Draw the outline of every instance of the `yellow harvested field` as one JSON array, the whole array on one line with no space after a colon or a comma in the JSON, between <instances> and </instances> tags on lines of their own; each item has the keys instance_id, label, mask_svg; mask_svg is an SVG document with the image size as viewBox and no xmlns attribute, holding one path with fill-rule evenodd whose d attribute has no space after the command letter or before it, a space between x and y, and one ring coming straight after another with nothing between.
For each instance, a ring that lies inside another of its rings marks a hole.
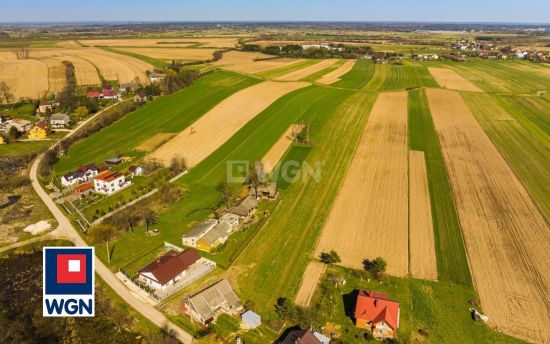
<instances>
[{"instance_id":1,"label":"yellow harvested field","mask_svg":"<svg viewBox=\"0 0 550 344\"><path fill-rule=\"evenodd\" d=\"M99 46L122 47L186 47L198 44L202 44L202 47L211 48L233 48L238 44L238 39L234 37L176 37L174 38L167 38L155 39L151 38L139 39L140 38L132 39L110 39L88 40L80 40L81 43L88 46Z\"/></svg>"},{"instance_id":2,"label":"yellow harvested field","mask_svg":"<svg viewBox=\"0 0 550 344\"><path fill-rule=\"evenodd\" d=\"M344 63L344 64L333 71L325 75L316 81L317 82L322 84L329 85L336 82L340 80L340 77L351 71L354 66L356 62L356 60L349 60Z\"/></svg>"},{"instance_id":3,"label":"yellow harvested field","mask_svg":"<svg viewBox=\"0 0 550 344\"><path fill-rule=\"evenodd\" d=\"M172 48L120 48L117 50L143 55L154 58L164 60L209 60L213 58L213 55L216 50L214 49L210 49Z\"/></svg>"},{"instance_id":4,"label":"yellow harvested field","mask_svg":"<svg viewBox=\"0 0 550 344\"><path fill-rule=\"evenodd\" d=\"M478 92L483 92L480 88L475 85L452 69L447 68L443 68L429 67L428 69L440 87L453 90L465 91Z\"/></svg>"},{"instance_id":5,"label":"yellow harvested field","mask_svg":"<svg viewBox=\"0 0 550 344\"><path fill-rule=\"evenodd\" d=\"M66 71L66 66L62 62L55 59L41 59L40 61L44 62L48 68L48 81L49 87L48 92L51 93L56 94L61 91L65 88L67 84Z\"/></svg>"},{"instance_id":6,"label":"yellow harvested field","mask_svg":"<svg viewBox=\"0 0 550 344\"><path fill-rule=\"evenodd\" d=\"M339 60L335 59L327 59L319 62L313 65L294 71L287 73L274 79L284 81L296 81L318 72L335 64Z\"/></svg>"},{"instance_id":7,"label":"yellow harvested field","mask_svg":"<svg viewBox=\"0 0 550 344\"><path fill-rule=\"evenodd\" d=\"M81 47L78 43L77 41L72 40L70 41L65 41L57 43L56 46L60 48L77 48Z\"/></svg>"},{"instance_id":8,"label":"yellow harvested field","mask_svg":"<svg viewBox=\"0 0 550 344\"><path fill-rule=\"evenodd\" d=\"M354 268L363 269L362 261L366 258L372 259L381 255L387 262L387 273L398 276L405 276L409 273L408 206L408 171L407 112L407 92L387 92L379 95L374 105L343 184L329 215L316 250L316 254L334 250L340 255L342 265Z\"/></svg>"},{"instance_id":9,"label":"yellow harvested field","mask_svg":"<svg viewBox=\"0 0 550 344\"><path fill-rule=\"evenodd\" d=\"M72 62L75 68L76 77L78 85L92 85L101 84L100 78L94 65L88 61L77 57L76 54L69 55L67 52L72 51L78 52L78 48L76 49L33 49L31 52L31 57L41 60L55 60L61 63L64 61L68 61Z\"/></svg>"},{"instance_id":10,"label":"yellow harvested field","mask_svg":"<svg viewBox=\"0 0 550 344\"><path fill-rule=\"evenodd\" d=\"M243 73L254 74L289 65L300 61L299 59L279 58L273 58L273 56L255 52L251 52L229 51L231 52L224 53L222 59L221 59L213 64L217 66L232 71ZM256 61L259 59L263 59L265 60Z\"/></svg>"},{"instance_id":11,"label":"yellow harvested field","mask_svg":"<svg viewBox=\"0 0 550 344\"><path fill-rule=\"evenodd\" d=\"M427 95L435 126L440 142L461 225L475 285L484 311L489 317L489 325L504 333L532 342L550 343L550 255L550 228L521 183L480 126L458 92L429 88Z\"/></svg>"},{"instance_id":12,"label":"yellow harvested field","mask_svg":"<svg viewBox=\"0 0 550 344\"><path fill-rule=\"evenodd\" d=\"M48 66L43 62L33 59L18 60L16 56L12 51L6 50L0 51L0 82L5 81L14 96L15 100L22 98L31 98L36 99L42 97L47 93L49 88L48 77Z\"/></svg>"},{"instance_id":13,"label":"yellow harvested field","mask_svg":"<svg viewBox=\"0 0 550 344\"><path fill-rule=\"evenodd\" d=\"M266 154L262 159L261 162L263 166L263 172L268 174L272 172L292 143L296 137L302 130L305 125L293 124L289 128L279 139Z\"/></svg>"},{"instance_id":14,"label":"yellow harvested field","mask_svg":"<svg viewBox=\"0 0 550 344\"><path fill-rule=\"evenodd\" d=\"M286 94L309 85L303 82L285 83L271 82L263 82L240 91L227 98L220 103L183 131L152 153L152 157L168 165L173 157L181 157L185 159L188 167L193 167L207 157L223 144L252 119L279 98Z\"/></svg>"},{"instance_id":15,"label":"yellow harvested field","mask_svg":"<svg viewBox=\"0 0 550 344\"><path fill-rule=\"evenodd\" d=\"M296 296L295 301L296 304L303 307L307 307L309 306L315 290L319 280L322 275L326 270L326 264L318 262L310 262L306 268L302 280L300 288Z\"/></svg>"},{"instance_id":16,"label":"yellow harvested field","mask_svg":"<svg viewBox=\"0 0 550 344\"><path fill-rule=\"evenodd\" d=\"M106 80L117 80L121 83L126 83L133 82L136 77L144 84L148 83L148 80L145 74L145 71L149 70L152 71L155 67L141 60L125 55L111 52L98 48L80 48L78 49L63 49L62 53L72 57L84 59L95 65Z\"/></svg>"},{"instance_id":17,"label":"yellow harvested field","mask_svg":"<svg viewBox=\"0 0 550 344\"><path fill-rule=\"evenodd\" d=\"M148 139L140 143L136 148L136 150L147 152L151 152L153 151L168 141L176 135L175 133L157 133Z\"/></svg>"},{"instance_id":18,"label":"yellow harvested field","mask_svg":"<svg viewBox=\"0 0 550 344\"><path fill-rule=\"evenodd\" d=\"M412 276L422 279L437 280L437 267L435 251L433 226L429 190L428 186L424 152L418 151L409 151L409 223L410 271Z\"/></svg>"}]
</instances>

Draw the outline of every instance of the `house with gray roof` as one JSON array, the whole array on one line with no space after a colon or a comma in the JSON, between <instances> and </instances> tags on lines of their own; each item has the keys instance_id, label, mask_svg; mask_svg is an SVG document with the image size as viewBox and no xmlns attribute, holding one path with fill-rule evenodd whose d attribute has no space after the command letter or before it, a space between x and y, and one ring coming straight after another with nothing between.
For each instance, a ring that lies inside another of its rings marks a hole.
<instances>
[{"instance_id":1,"label":"house with gray roof","mask_svg":"<svg viewBox=\"0 0 550 344\"><path fill-rule=\"evenodd\" d=\"M250 195L244 199L238 206L232 207L227 210L227 212L233 214L244 217L249 216L258 206L258 202L257 198L251 195Z\"/></svg>"},{"instance_id":2,"label":"house with gray roof","mask_svg":"<svg viewBox=\"0 0 550 344\"><path fill-rule=\"evenodd\" d=\"M218 221L214 219L207 219L194 227L182 237L182 244L193 247L197 247L200 239L202 238L211 230L217 225Z\"/></svg>"},{"instance_id":3,"label":"house with gray roof","mask_svg":"<svg viewBox=\"0 0 550 344\"><path fill-rule=\"evenodd\" d=\"M239 299L226 279L220 281L185 299L186 312L190 315L192 319L204 325L208 324L215 320L219 314L223 313L234 314L240 313L243 309Z\"/></svg>"}]
</instances>

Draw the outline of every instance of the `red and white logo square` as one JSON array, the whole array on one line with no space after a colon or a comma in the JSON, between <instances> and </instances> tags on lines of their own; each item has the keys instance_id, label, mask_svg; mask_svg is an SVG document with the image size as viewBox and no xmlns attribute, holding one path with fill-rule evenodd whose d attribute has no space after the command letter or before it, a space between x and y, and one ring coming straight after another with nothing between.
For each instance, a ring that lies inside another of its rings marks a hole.
<instances>
[{"instance_id":1,"label":"red and white logo square","mask_svg":"<svg viewBox=\"0 0 550 344\"><path fill-rule=\"evenodd\" d=\"M77 284L86 283L86 254L57 254L57 283L70 283Z\"/></svg>"}]
</instances>

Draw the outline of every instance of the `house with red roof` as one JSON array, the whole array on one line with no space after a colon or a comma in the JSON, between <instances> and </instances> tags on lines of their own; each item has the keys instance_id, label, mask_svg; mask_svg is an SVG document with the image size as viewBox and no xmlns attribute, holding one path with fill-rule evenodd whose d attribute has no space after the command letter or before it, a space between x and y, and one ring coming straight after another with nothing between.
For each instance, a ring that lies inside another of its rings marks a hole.
<instances>
[{"instance_id":1,"label":"house with red roof","mask_svg":"<svg viewBox=\"0 0 550 344\"><path fill-rule=\"evenodd\" d=\"M105 99L116 99L118 98L118 94L117 93L114 89L110 88L104 88L102 92L102 98Z\"/></svg>"},{"instance_id":2,"label":"house with red roof","mask_svg":"<svg viewBox=\"0 0 550 344\"><path fill-rule=\"evenodd\" d=\"M96 91L88 91L90 92L86 92L86 97L89 98L99 99L101 97L101 93Z\"/></svg>"},{"instance_id":3,"label":"house with red roof","mask_svg":"<svg viewBox=\"0 0 550 344\"><path fill-rule=\"evenodd\" d=\"M354 314L356 326L360 328L366 329L372 332L374 337L379 339L394 338L396 332L399 326L399 320L400 314L399 303L395 301L389 300L388 295L386 294L373 291L360 290L358 295Z\"/></svg>"},{"instance_id":4,"label":"house with red roof","mask_svg":"<svg viewBox=\"0 0 550 344\"><path fill-rule=\"evenodd\" d=\"M174 284L181 279L185 278L191 266L200 261L201 257L195 249L188 249L180 252L171 251L155 260L138 271L138 280L146 285L161 291Z\"/></svg>"}]
</instances>

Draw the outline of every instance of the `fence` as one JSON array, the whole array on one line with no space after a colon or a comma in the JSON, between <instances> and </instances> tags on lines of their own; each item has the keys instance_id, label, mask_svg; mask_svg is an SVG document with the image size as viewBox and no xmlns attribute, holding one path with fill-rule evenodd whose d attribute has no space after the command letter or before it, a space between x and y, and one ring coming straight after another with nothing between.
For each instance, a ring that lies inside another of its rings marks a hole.
<instances>
[{"instance_id":1,"label":"fence","mask_svg":"<svg viewBox=\"0 0 550 344\"><path fill-rule=\"evenodd\" d=\"M154 291L147 289L143 286L140 284L136 282L135 278L130 277L123 269L119 268L119 272L127 278L130 283L139 288L145 292L156 301L160 301L162 299L154 293Z\"/></svg>"}]
</instances>

